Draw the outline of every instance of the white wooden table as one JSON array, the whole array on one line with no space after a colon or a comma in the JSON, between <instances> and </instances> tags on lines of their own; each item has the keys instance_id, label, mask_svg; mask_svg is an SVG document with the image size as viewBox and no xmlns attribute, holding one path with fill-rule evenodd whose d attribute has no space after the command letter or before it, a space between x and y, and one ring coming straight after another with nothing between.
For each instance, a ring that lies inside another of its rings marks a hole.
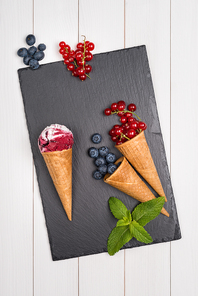
<instances>
[{"instance_id":1,"label":"white wooden table","mask_svg":"<svg viewBox=\"0 0 198 296\"><path fill-rule=\"evenodd\" d=\"M197 220L198 202L196 185L198 181L198 121L197 116L198 100L198 4L195 0L63 0L0 0L0 36L1 41L0 52L1 59L0 72L0 132L1 161L0 172L1 193L0 206L0 296L60 296L64 295L77 296L131 296L194 296L198 295L198 225ZM47 44L46 56L42 63L54 62L61 59L58 50L58 44L62 39L74 47L83 34L96 45L96 53L145 44L147 48L163 135L183 238L178 241L121 251L111 258L107 253L54 262L52 262L41 201L36 178L17 73L17 69L23 67L22 61L16 54L17 50L25 45L24 38L30 33L35 33L38 42Z\"/></svg>"}]
</instances>

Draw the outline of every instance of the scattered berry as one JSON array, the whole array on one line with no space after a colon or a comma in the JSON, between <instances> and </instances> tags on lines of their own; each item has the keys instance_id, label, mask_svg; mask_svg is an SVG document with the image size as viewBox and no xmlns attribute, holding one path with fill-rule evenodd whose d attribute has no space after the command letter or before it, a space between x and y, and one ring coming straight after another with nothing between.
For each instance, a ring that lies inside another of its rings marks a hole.
<instances>
[{"instance_id":1,"label":"scattered berry","mask_svg":"<svg viewBox=\"0 0 198 296\"><path fill-rule=\"evenodd\" d=\"M110 152L110 153L107 154L106 159L107 163L114 163L116 159L116 158L115 154L114 154Z\"/></svg>"},{"instance_id":2,"label":"scattered berry","mask_svg":"<svg viewBox=\"0 0 198 296\"><path fill-rule=\"evenodd\" d=\"M39 64L37 60L33 59L32 58L29 62L29 66L34 70L39 68Z\"/></svg>"},{"instance_id":3,"label":"scattered berry","mask_svg":"<svg viewBox=\"0 0 198 296\"><path fill-rule=\"evenodd\" d=\"M91 137L92 142L95 144L99 144L101 142L102 138L102 136L100 134L96 133Z\"/></svg>"},{"instance_id":4,"label":"scattered berry","mask_svg":"<svg viewBox=\"0 0 198 296\"><path fill-rule=\"evenodd\" d=\"M93 174L93 178L97 180L99 180L103 178L103 176L97 169Z\"/></svg>"},{"instance_id":5,"label":"scattered berry","mask_svg":"<svg viewBox=\"0 0 198 296\"><path fill-rule=\"evenodd\" d=\"M46 49L46 45L42 43L38 45L38 50L43 51Z\"/></svg>"},{"instance_id":6,"label":"scattered berry","mask_svg":"<svg viewBox=\"0 0 198 296\"><path fill-rule=\"evenodd\" d=\"M107 166L108 165L104 164L102 166L101 164L98 168L98 171L103 175L105 175L107 172Z\"/></svg>"},{"instance_id":7,"label":"scattered berry","mask_svg":"<svg viewBox=\"0 0 198 296\"><path fill-rule=\"evenodd\" d=\"M36 53L37 49L35 46L33 46L28 49L28 53L31 57L32 56Z\"/></svg>"},{"instance_id":8,"label":"scattered berry","mask_svg":"<svg viewBox=\"0 0 198 296\"><path fill-rule=\"evenodd\" d=\"M100 156L98 157L97 157L95 161L95 164L98 168L101 164L102 165L106 164L106 162L105 158L104 158Z\"/></svg>"},{"instance_id":9,"label":"scattered berry","mask_svg":"<svg viewBox=\"0 0 198 296\"><path fill-rule=\"evenodd\" d=\"M108 163L107 170L109 174L112 174L117 168L117 166L115 164L111 163L109 165Z\"/></svg>"},{"instance_id":10,"label":"scattered berry","mask_svg":"<svg viewBox=\"0 0 198 296\"><path fill-rule=\"evenodd\" d=\"M109 152L109 148L104 146L100 148L99 149L99 154L103 157L105 157Z\"/></svg>"},{"instance_id":11,"label":"scattered berry","mask_svg":"<svg viewBox=\"0 0 198 296\"><path fill-rule=\"evenodd\" d=\"M23 59L23 63L26 65L29 65L29 61L33 58L29 56L25 56Z\"/></svg>"},{"instance_id":12,"label":"scattered berry","mask_svg":"<svg viewBox=\"0 0 198 296\"><path fill-rule=\"evenodd\" d=\"M26 38L26 43L30 46L32 46L36 41L36 39L34 35L33 34L29 34Z\"/></svg>"},{"instance_id":13,"label":"scattered berry","mask_svg":"<svg viewBox=\"0 0 198 296\"><path fill-rule=\"evenodd\" d=\"M91 158L97 158L99 154L99 152L97 148L91 147L90 149L89 147L88 153Z\"/></svg>"},{"instance_id":14,"label":"scattered berry","mask_svg":"<svg viewBox=\"0 0 198 296\"><path fill-rule=\"evenodd\" d=\"M21 57L26 57L28 54L28 52L26 48L21 48L17 51L17 55Z\"/></svg>"},{"instance_id":15,"label":"scattered berry","mask_svg":"<svg viewBox=\"0 0 198 296\"><path fill-rule=\"evenodd\" d=\"M43 51L40 51L36 52L33 56L33 58L39 61L43 59L45 55Z\"/></svg>"}]
</instances>

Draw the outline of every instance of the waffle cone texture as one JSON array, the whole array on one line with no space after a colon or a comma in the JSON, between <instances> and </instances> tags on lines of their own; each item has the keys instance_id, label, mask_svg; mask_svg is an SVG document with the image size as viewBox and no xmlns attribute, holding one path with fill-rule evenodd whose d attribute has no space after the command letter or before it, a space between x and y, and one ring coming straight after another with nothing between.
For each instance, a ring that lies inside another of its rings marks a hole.
<instances>
[{"instance_id":1,"label":"waffle cone texture","mask_svg":"<svg viewBox=\"0 0 198 296\"><path fill-rule=\"evenodd\" d=\"M61 201L68 218L71 222L72 218L72 147L71 149L59 151L47 152L42 153L42 155L44 159L49 172Z\"/></svg>"},{"instance_id":2,"label":"waffle cone texture","mask_svg":"<svg viewBox=\"0 0 198 296\"><path fill-rule=\"evenodd\" d=\"M104 178L104 182L114 187L128 195L132 197L141 202L145 202L156 198L146 185L137 174L130 164L128 162L125 157L122 157L116 161L115 164L116 164L120 162L122 163L120 165L112 175L108 174L106 174ZM169 217L169 215L167 211L163 208L162 207L161 213Z\"/></svg>"},{"instance_id":3,"label":"waffle cone texture","mask_svg":"<svg viewBox=\"0 0 198 296\"><path fill-rule=\"evenodd\" d=\"M144 134L144 130L141 133L132 139L120 145L116 145L115 147L123 154L132 165L160 196L164 196L165 197L165 201L167 201L165 194L163 189L154 163Z\"/></svg>"}]
</instances>

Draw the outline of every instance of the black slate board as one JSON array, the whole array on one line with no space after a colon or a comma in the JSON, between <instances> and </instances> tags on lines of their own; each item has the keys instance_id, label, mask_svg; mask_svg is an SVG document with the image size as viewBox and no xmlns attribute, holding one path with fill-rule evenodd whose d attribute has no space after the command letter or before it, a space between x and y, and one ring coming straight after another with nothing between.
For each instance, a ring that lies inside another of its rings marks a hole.
<instances>
[{"instance_id":1,"label":"black slate board","mask_svg":"<svg viewBox=\"0 0 198 296\"><path fill-rule=\"evenodd\" d=\"M148 125L145 135L166 195L168 200L165 207L170 214L169 218L161 214L153 221L146 225L146 229L151 235L154 243L166 242L181 238L175 203L163 142L146 50L145 46L131 48L110 52L95 55L91 63L92 67L91 78L83 82L71 75L62 61L43 65L37 71L26 68L18 70L19 78L23 99L29 134L45 216L52 256L53 260L58 260L103 252L107 251L107 239L113 227L115 227L117 221L110 212L108 205L108 197L115 196L120 198L131 211L139 202L103 182L103 180L97 181L92 178L92 173L95 169L93 162L88 156L87 152L89 147L94 146L99 147L104 145L109 147L111 151L115 153L117 157L121 156L110 139L108 132L113 125L119 123L118 116L104 116L103 110L108 107L115 101L123 100L137 105L137 113ZM68 220L38 148L37 139L43 129L53 123L63 124L71 129L74 135L75 143L73 147L73 222ZM103 138L102 142L98 145L94 145L90 138L95 132L99 132ZM130 248L145 245L133 239L123 248Z\"/></svg>"}]
</instances>

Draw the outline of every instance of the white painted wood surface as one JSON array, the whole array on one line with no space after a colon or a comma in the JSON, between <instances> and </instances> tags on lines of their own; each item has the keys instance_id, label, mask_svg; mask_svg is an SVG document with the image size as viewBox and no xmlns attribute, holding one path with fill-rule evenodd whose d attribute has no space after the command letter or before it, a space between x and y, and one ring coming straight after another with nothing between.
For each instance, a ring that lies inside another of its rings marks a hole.
<instances>
[{"instance_id":1,"label":"white painted wood surface","mask_svg":"<svg viewBox=\"0 0 198 296\"><path fill-rule=\"evenodd\" d=\"M0 97L1 101L0 116L0 138L1 156L0 179L1 193L0 216L0 295L13 296L58 296L62 295L81 296L103 295L126 296L170 296L185 295L196 296L198 289L197 277L198 271L197 239L198 229L196 219L198 204L196 194L196 185L198 177L198 159L197 155L198 139L197 101L198 93L197 79L198 73L198 19L198 5L196 0L137 0L75 0L71 1L65 0L20 0L16 1L0 0L0 34L1 38ZM44 42L47 46L46 56L43 63L60 60L57 45L60 40L64 40L73 46L80 40L82 33L95 43L97 53L138 45L146 44L147 48L165 146L172 179L183 238L175 242L121 251L112 258L107 253L54 262L51 257L42 206L33 164L21 95L16 71L23 66L21 59L16 54L17 49L25 45L24 37L29 33L35 33L38 43Z\"/></svg>"}]
</instances>

